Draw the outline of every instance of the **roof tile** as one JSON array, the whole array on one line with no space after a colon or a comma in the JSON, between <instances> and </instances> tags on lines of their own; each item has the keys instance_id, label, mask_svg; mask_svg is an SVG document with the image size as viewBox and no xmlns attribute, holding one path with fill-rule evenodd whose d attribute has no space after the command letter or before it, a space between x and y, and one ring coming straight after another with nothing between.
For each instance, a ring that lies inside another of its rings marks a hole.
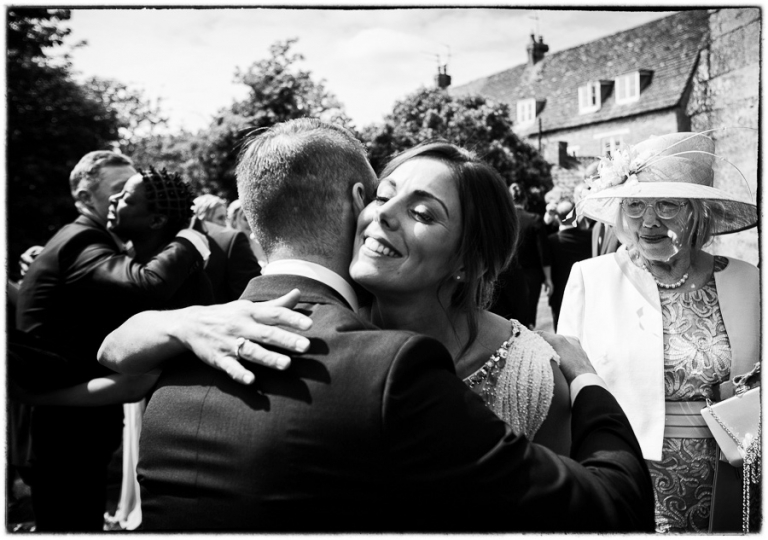
<instances>
[{"instance_id":1,"label":"roof tile","mask_svg":"<svg viewBox=\"0 0 768 540\"><path fill-rule=\"evenodd\" d=\"M544 132L590 124L676 106L682 97L709 29L709 13L705 10L690 10L681 12L577 47L547 55L531 69L525 63L491 76L449 89L452 95L478 94L510 104L513 118L516 114L516 101L533 97L547 102L538 116ZM591 81L611 80L620 75L641 69L653 71L650 82L642 91L638 102L620 105L615 103L615 88L608 94L599 111L581 115L578 110L578 88ZM532 126L529 131L537 130L537 126Z\"/></svg>"}]
</instances>

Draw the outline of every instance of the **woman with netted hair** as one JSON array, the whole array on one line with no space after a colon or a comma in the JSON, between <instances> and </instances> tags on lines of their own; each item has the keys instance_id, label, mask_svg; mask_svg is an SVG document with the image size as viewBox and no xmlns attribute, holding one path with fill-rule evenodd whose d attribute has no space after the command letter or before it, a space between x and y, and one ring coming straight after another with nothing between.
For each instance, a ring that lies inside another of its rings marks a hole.
<instances>
[{"instance_id":1,"label":"woman with netted hair","mask_svg":"<svg viewBox=\"0 0 768 540\"><path fill-rule=\"evenodd\" d=\"M707 401L726 397L721 384L752 371L759 358L759 296L758 269L735 258L711 255L702 250L714 235L731 234L757 225L757 208L752 202L713 187L714 141L701 133L675 133L649 139L602 162L588 193L577 205L577 213L612 226L623 245L617 252L575 264L566 287L557 332L578 337L596 369L623 408L637 436L650 469L656 494L656 527L658 532L706 532L709 526L718 448L700 413ZM725 170L741 174L735 167Z\"/></svg>"},{"instance_id":2,"label":"woman with netted hair","mask_svg":"<svg viewBox=\"0 0 768 540\"><path fill-rule=\"evenodd\" d=\"M194 199L193 204L194 214L201 220L211 222L223 227L227 226L227 206L225 200L212 194L203 194Z\"/></svg>"},{"instance_id":3,"label":"woman with netted hair","mask_svg":"<svg viewBox=\"0 0 768 540\"><path fill-rule=\"evenodd\" d=\"M151 167L128 179L122 192L111 197L111 204L108 216L108 228L115 234L133 243L136 259L141 261L150 259L165 247L179 231L188 227L193 216L193 196L189 187L178 174L169 174L165 169L158 171ZM108 528L134 530L141 522L141 513L138 484L135 471L138 460L138 446L145 401L124 404L123 465L123 478L119 503L114 515L105 517ZM170 299L158 299L158 307L171 308L210 304L213 300L212 288L202 268L192 271L178 291Z\"/></svg>"}]
</instances>

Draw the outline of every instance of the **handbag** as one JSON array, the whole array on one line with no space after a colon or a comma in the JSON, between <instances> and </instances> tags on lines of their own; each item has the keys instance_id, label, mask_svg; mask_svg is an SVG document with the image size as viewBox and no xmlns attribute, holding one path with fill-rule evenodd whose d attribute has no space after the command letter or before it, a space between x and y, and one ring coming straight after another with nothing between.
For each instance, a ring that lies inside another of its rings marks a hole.
<instances>
[{"instance_id":1,"label":"handbag","mask_svg":"<svg viewBox=\"0 0 768 540\"><path fill-rule=\"evenodd\" d=\"M730 465L742 469L742 529L745 534L749 532L750 491L752 485L759 483L761 448L761 416L760 387L748 389L748 382L751 377L759 373L760 363L758 362L750 373L734 378L734 396L714 404L707 398L707 407L700 411L718 445L722 454Z\"/></svg>"}]
</instances>

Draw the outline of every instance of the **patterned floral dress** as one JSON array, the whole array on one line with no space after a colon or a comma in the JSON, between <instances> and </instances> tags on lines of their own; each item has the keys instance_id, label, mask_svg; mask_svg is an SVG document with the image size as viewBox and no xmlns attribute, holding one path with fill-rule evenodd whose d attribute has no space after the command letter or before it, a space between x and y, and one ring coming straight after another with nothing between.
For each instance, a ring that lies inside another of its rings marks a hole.
<instances>
[{"instance_id":1,"label":"patterned floral dress","mask_svg":"<svg viewBox=\"0 0 768 540\"><path fill-rule=\"evenodd\" d=\"M731 349L721 313L713 274L707 284L701 289L689 292L676 292L660 289L664 338L664 374L666 401L702 401L713 396L713 388L730 377ZM717 457L717 446L714 439L670 438L664 437L661 461L648 461L655 493L656 532L708 532L714 474ZM728 259L717 256L715 260L715 273L728 267Z\"/></svg>"},{"instance_id":2,"label":"patterned floral dress","mask_svg":"<svg viewBox=\"0 0 768 540\"><path fill-rule=\"evenodd\" d=\"M511 320L511 335L480 369L464 379L465 383L482 397L487 407L501 419L511 426L515 432L525 435L529 440L533 438L545 419L550 407L554 391L554 378L550 361L554 359L559 365L559 357L552 347L538 335L526 328L516 320Z\"/></svg>"}]
</instances>

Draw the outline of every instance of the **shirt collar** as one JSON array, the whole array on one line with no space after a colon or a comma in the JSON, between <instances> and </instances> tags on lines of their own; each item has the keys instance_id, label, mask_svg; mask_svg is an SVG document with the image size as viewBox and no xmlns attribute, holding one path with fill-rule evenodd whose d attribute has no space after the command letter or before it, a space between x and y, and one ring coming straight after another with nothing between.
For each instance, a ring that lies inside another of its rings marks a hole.
<instances>
[{"instance_id":1,"label":"shirt collar","mask_svg":"<svg viewBox=\"0 0 768 540\"><path fill-rule=\"evenodd\" d=\"M331 270L321 265L307 261L295 259L281 259L267 264L261 271L261 275L295 275L310 278L320 282L332 288L341 295L356 313L359 308L357 297L351 285L339 275Z\"/></svg>"}]
</instances>

